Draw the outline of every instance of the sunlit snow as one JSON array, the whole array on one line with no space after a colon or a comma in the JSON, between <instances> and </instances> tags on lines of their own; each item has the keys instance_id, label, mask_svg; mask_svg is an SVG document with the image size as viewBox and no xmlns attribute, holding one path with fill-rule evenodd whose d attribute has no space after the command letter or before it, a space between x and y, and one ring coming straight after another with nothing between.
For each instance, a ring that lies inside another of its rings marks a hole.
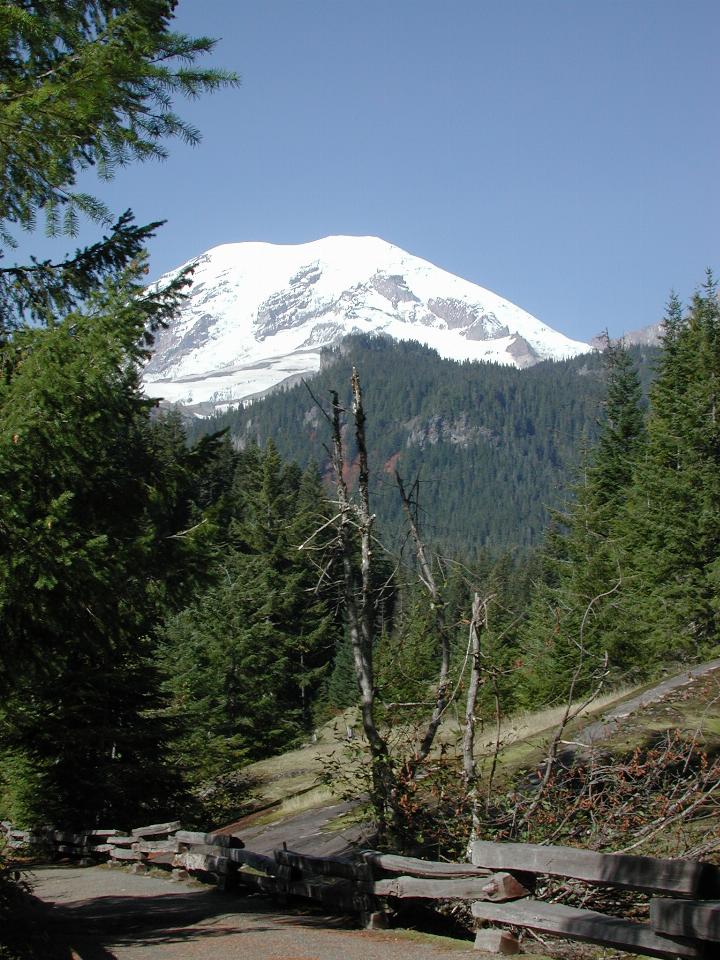
<instances>
[{"instance_id":1,"label":"sunlit snow","mask_svg":"<svg viewBox=\"0 0 720 960\"><path fill-rule=\"evenodd\" d=\"M337 236L295 246L250 242L220 245L195 259L192 292L177 318L158 337L154 354L143 374L146 393L176 403L224 408L261 394L289 379L318 371L321 349L352 332L380 332L393 338L426 343L446 359L481 360L525 367L541 359L570 357L591 350L588 344L569 339L495 293L453 275L378 238ZM176 274L175 270L159 280L160 285Z\"/></svg>"}]
</instances>

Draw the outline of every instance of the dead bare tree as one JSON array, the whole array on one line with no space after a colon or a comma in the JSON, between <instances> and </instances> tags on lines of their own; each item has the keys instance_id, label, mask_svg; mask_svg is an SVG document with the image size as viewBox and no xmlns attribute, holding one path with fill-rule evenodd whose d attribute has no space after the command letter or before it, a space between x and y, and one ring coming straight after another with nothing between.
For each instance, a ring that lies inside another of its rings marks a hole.
<instances>
[{"instance_id":1,"label":"dead bare tree","mask_svg":"<svg viewBox=\"0 0 720 960\"><path fill-rule=\"evenodd\" d=\"M375 713L375 686L373 662L375 607L372 572L372 532L374 517L370 510L368 460L361 386L357 372L353 367L352 380L352 406L359 465L359 502L351 501L346 480L342 436L342 415L345 411L340 405L337 391L331 391L332 405L332 461L339 512L337 516L338 543L343 571L343 591L346 623L353 656L354 668L360 691L360 700L363 728L370 748L372 775L371 801L378 820L378 829L382 835L387 829L388 806L391 802L393 786L392 768L387 741L379 731ZM354 556L355 537L360 541L360 577L358 581Z\"/></svg>"},{"instance_id":2,"label":"dead bare tree","mask_svg":"<svg viewBox=\"0 0 720 960\"><path fill-rule=\"evenodd\" d=\"M388 733L378 724L373 656L377 627L377 592L373 574L374 517L370 505L369 473L365 414L358 370L352 369L352 416L357 454L358 484L356 497L351 497L348 486L343 439L343 417L346 411L340 404L338 391L331 391L331 414L326 413L308 386L309 392L330 423L332 439L330 454L336 489L337 512L333 520L337 533L335 542L342 569L342 589L345 618L360 695L361 716L371 758L371 798L380 834L387 836L389 831L397 837L404 831L405 801L412 792L419 772L432 750L444 713L457 694L460 685L452 692L450 683L451 633L445 621L445 605L428 549L421 538L414 510L416 504L397 471L395 476L417 562L420 580L427 594L433 614L433 628L440 646L437 686L427 704L431 713L421 724L411 755L391 749ZM468 702L469 720L466 727L466 757L473 757L475 709L480 680L479 633L483 616L487 619L487 602L482 606L476 594L471 631L474 640L471 673L471 695ZM468 789L476 790L477 777L473 758L471 772L466 773ZM474 833L479 823L476 810L474 824ZM425 701L403 706L425 706Z\"/></svg>"},{"instance_id":3,"label":"dead bare tree","mask_svg":"<svg viewBox=\"0 0 720 960\"><path fill-rule=\"evenodd\" d=\"M421 538L413 515L412 506L400 476L396 477L419 567L421 580L428 593L435 615L435 624L440 643L440 659L436 693L430 704L431 712L418 743L410 756L401 757L391 751L387 734L381 730L377 717L373 656L377 627L377 594L373 568L373 529L375 517L371 510L366 424L361 385L357 370L352 368L352 412L358 471L357 495L351 498L348 485L343 439L343 417L346 412L340 403L338 391L331 391L331 413L327 413L308 389L330 424L332 439L330 454L336 489L337 511L334 521L337 533L335 542L342 569L342 589L345 620L353 657L354 671L358 682L363 729L369 746L371 763L371 800L381 834L402 832L404 812L403 801L422 764L430 753L444 712L449 704L450 634L443 620L443 602L426 548ZM312 536L302 547L307 548Z\"/></svg>"},{"instance_id":4,"label":"dead bare tree","mask_svg":"<svg viewBox=\"0 0 720 960\"><path fill-rule=\"evenodd\" d=\"M434 705L423 736L417 750L406 764L407 775L412 778L416 777L418 769L428 756L434 742L444 712L448 705L450 684L449 680L451 647L449 633L443 617L443 603L425 545L420 537L411 502L399 473L395 470L395 476L418 562L420 579L429 595L432 606L437 634L440 642L440 658L439 673Z\"/></svg>"},{"instance_id":5,"label":"dead bare tree","mask_svg":"<svg viewBox=\"0 0 720 960\"><path fill-rule=\"evenodd\" d=\"M477 782L477 766L475 758L475 728L477 720L475 714L482 673L480 638L480 631L482 624L487 622L487 601L481 605L479 595L475 592L473 600L469 634L470 679L469 679L465 713L465 724L463 742L463 774L466 792L471 808L471 831L468 843L468 850L474 840L478 839L480 831L480 821L478 809Z\"/></svg>"}]
</instances>

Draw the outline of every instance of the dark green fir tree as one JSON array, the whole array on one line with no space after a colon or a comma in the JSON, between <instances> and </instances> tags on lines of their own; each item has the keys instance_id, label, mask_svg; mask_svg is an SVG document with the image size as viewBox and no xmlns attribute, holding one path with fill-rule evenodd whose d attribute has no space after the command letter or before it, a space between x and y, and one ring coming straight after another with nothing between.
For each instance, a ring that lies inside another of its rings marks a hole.
<instances>
[{"instance_id":1,"label":"dark green fir tree","mask_svg":"<svg viewBox=\"0 0 720 960\"><path fill-rule=\"evenodd\" d=\"M709 271L704 285L693 297L686 316L682 316L676 297L671 300L665 327L665 341L656 381L651 393L652 408L648 426L647 454L641 461L623 522L623 533L632 554L632 624L628 623L644 656L650 661L703 656L714 649L718 641L717 573L720 550L720 316L716 284Z\"/></svg>"},{"instance_id":2,"label":"dark green fir tree","mask_svg":"<svg viewBox=\"0 0 720 960\"><path fill-rule=\"evenodd\" d=\"M607 373L606 399L597 444L586 453L584 472L574 489L575 499L564 512L555 512L542 554L544 568L531 602L528 618L520 632L523 670L519 677L520 698L530 706L567 697L570 687L577 696L588 690L604 671L605 657L611 674L618 679L643 660L621 631L614 630L629 574L629 561L617 524L646 441L641 388L636 369L622 344L608 342L604 356Z\"/></svg>"},{"instance_id":3,"label":"dark green fir tree","mask_svg":"<svg viewBox=\"0 0 720 960\"><path fill-rule=\"evenodd\" d=\"M322 530L329 516L316 468L302 472L294 465L284 463L271 442L262 450L253 446L239 456L233 487L233 514L224 546L213 565L214 584L182 613L170 619L164 632L163 658L168 710L177 730L172 753L192 784L286 748L307 732L312 724L314 702L332 661L339 631L334 593L323 586L321 563L314 561L314 548L324 557Z\"/></svg>"},{"instance_id":4,"label":"dark green fir tree","mask_svg":"<svg viewBox=\"0 0 720 960\"><path fill-rule=\"evenodd\" d=\"M174 607L207 561L201 560L213 527L195 513L190 495L192 465L177 443L161 444L151 425L151 405L141 392L138 373L156 329L176 312L188 278L182 275L165 289L145 289L147 264L143 248L159 224L136 227L129 212L114 219L100 200L78 189L80 175L92 167L105 180L122 164L164 155L169 137L196 141L199 134L172 111L175 94L195 95L236 79L221 71L196 69L195 60L213 47L213 41L176 34L171 29L175 0L77 0L9 0L0 5L0 445L0 611L4 625L0 655L0 809L18 822L56 822L88 827L99 820L127 823L171 803L174 787L160 761L164 734L151 715L157 684L152 665L152 635L156 623ZM41 217L50 235L73 236L81 216L110 229L97 243L52 261L11 262L16 230L32 231Z\"/></svg>"}]
</instances>

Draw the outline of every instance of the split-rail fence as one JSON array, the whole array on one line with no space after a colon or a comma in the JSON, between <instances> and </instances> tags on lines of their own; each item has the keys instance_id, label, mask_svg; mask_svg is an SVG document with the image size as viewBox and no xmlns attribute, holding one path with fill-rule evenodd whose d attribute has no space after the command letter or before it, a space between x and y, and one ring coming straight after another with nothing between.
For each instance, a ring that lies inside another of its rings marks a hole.
<instances>
[{"instance_id":1,"label":"split-rail fence","mask_svg":"<svg viewBox=\"0 0 720 960\"><path fill-rule=\"evenodd\" d=\"M472 863L435 862L370 851L357 852L352 858L313 857L282 848L268 856L246 849L238 837L224 832L206 833L183 830L179 822L141 826L126 834L118 830L65 831L48 829L33 834L13 829L9 823L0 823L0 836L10 848L35 847L57 858L67 858L89 864L102 860L131 866L136 873L155 867L169 870L177 880L192 874L214 879L222 889L254 887L283 901L289 897L306 897L331 909L356 914L364 926L381 926L389 907L397 900L468 900L478 925L476 948L499 953L519 952L516 930L525 929L659 958L711 958L720 956L720 868L698 861L600 853L568 847L478 841L472 845ZM552 877L594 886L620 888L651 895L649 921L641 922L533 897L537 877Z\"/></svg>"}]
</instances>

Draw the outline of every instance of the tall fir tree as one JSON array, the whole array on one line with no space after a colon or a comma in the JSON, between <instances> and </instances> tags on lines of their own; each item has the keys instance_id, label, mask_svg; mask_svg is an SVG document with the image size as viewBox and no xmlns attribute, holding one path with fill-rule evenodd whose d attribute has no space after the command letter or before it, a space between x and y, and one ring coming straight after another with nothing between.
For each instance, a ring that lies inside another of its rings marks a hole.
<instances>
[{"instance_id":1,"label":"tall fir tree","mask_svg":"<svg viewBox=\"0 0 720 960\"><path fill-rule=\"evenodd\" d=\"M610 670L618 678L634 665L635 653L629 649L622 632L613 630L629 573L625 547L617 531L617 518L623 507L646 441L641 389L638 374L623 344L607 342L604 358L607 374L606 400L597 443L587 454L581 480L574 488L575 499L564 513L556 512L546 538L543 572L531 602L527 622L521 631L524 666L519 685L522 699L530 705L566 697L571 684L578 695L591 686L607 655Z\"/></svg>"},{"instance_id":2,"label":"tall fir tree","mask_svg":"<svg viewBox=\"0 0 720 960\"><path fill-rule=\"evenodd\" d=\"M210 525L195 527L192 501L194 454L183 445L161 455L150 419L152 404L140 392L138 366L146 351L140 346L147 314L137 306L141 268L89 296L86 311L77 311L50 328L15 332L12 342L11 374L0 385L0 599L4 633L0 659L0 682L5 696L0 711L0 750L3 754L0 792L8 813L22 820L53 819L88 824L103 814L123 818L144 807L143 793L160 807L159 731L147 716L154 684L148 639L157 621L178 602L205 566ZM16 771L35 768L38 785L28 792L15 776Z\"/></svg>"},{"instance_id":3,"label":"tall fir tree","mask_svg":"<svg viewBox=\"0 0 720 960\"><path fill-rule=\"evenodd\" d=\"M327 522L328 514L316 467L301 473L295 465L284 463L271 442L262 450L254 446L239 456L233 488L234 506L224 548L214 565L214 584L185 610L169 620L164 632L164 688L169 700L168 713L178 728L172 751L190 783L197 783L288 747L311 726L313 703L334 654L338 631L334 599L323 591L310 553L300 549Z\"/></svg>"},{"instance_id":4,"label":"tall fir tree","mask_svg":"<svg viewBox=\"0 0 720 960\"><path fill-rule=\"evenodd\" d=\"M686 317L682 316L676 297L671 300L666 321L664 348L651 397L647 453L638 466L635 483L622 522L622 532L633 559L631 604L633 615L629 625L639 649L648 661L703 656L718 643L717 558L720 552L720 417L718 405L720 381L720 312L715 281L709 271L704 285L693 297Z\"/></svg>"},{"instance_id":5,"label":"tall fir tree","mask_svg":"<svg viewBox=\"0 0 720 960\"><path fill-rule=\"evenodd\" d=\"M154 624L173 607L205 565L205 541L213 526L196 515L191 472L214 456L215 440L194 454L152 432L150 404L141 392L138 371L156 330L176 312L188 277L180 276L166 288L144 289L148 267L143 249L159 224L137 227L129 211L115 219L99 199L77 189L80 172L93 167L104 180L126 162L165 155L167 139L175 135L194 143L199 134L172 111L174 94L193 95L236 80L230 73L198 69L194 63L214 42L171 32L176 0L37 0L10 0L0 5L0 547L0 607L4 630L0 659L0 807L19 820L89 825L104 816L126 824L150 804L155 817L174 789L160 761L163 732L150 717L156 683L150 658ZM73 236L83 215L110 231L98 242L54 262L8 263L17 230L33 231L40 216L50 234Z\"/></svg>"}]
</instances>

